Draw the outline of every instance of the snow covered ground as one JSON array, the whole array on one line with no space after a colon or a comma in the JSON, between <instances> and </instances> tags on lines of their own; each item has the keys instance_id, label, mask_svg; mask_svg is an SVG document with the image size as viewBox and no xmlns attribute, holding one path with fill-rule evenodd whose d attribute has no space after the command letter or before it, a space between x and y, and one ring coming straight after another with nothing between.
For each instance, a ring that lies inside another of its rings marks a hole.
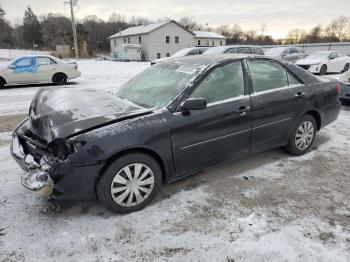
<instances>
[{"instance_id":1,"label":"snow covered ground","mask_svg":"<svg viewBox=\"0 0 350 262\"><path fill-rule=\"evenodd\" d=\"M66 203L58 211L47 209L48 203L23 188L19 180L21 171L9 155L10 131L23 118L31 99L40 86L6 88L0 92L0 261L280 261L350 261L350 130L350 108L343 108L337 121L320 132L311 152L301 157L292 157L277 149L212 168L172 184L164 185L161 193L150 206L139 212L126 215L113 214L94 202ZM115 89L134 75L148 67L149 63L120 63L109 61L82 60L78 63L84 75L67 86L67 88L96 88L106 90Z\"/></svg>"}]
</instances>

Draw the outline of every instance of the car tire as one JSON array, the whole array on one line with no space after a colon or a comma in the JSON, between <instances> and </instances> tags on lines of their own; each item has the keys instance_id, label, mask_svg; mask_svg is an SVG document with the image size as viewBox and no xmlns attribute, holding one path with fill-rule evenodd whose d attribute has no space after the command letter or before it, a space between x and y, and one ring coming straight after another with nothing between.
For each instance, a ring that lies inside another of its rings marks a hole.
<instances>
[{"instance_id":1,"label":"car tire","mask_svg":"<svg viewBox=\"0 0 350 262\"><path fill-rule=\"evenodd\" d=\"M63 85L67 83L68 78L65 74L61 73L57 73L53 76L52 80L53 84L58 85Z\"/></svg>"},{"instance_id":2,"label":"car tire","mask_svg":"<svg viewBox=\"0 0 350 262\"><path fill-rule=\"evenodd\" d=\"M5 82L1 77L0 79L0 89L4 88L5 84Z\"/></svg>"},{"instance_id":3,"label":"car tire","mask_svg":"<svg viewBox=\"0 0 350 262\"><path fill-rule=\"evenodd\" d=\"M326 65L322 65L320 71L320 75L326 75L327 73L327 66Z\"/></svg>"},{"instance_id":4,"label":"car tire","mask_svg":"<svg viewBox=\"0 0 350 262\"><path fill-rule=\"evenodd\" d=\"M344 99L340 99L341 104L344 106L350 106L350 100Z\"/></svg>"},{"instance_id":5,"label":"car tire","mask_svg":"<svg viewBox=\"0 0 350 262\"><path fill-rule=\"evenodd\" d=\"M131 153L118 158L107 167L97 184L96 191L97 196L101 204L110 210L116 213L128 213L140 210L150 203L160 190L162 182L162 170L158 162L152 157L143 153Z\"/></svg>"},{"instance_id":6,"label":"car tire","mask_svg":"<svg viewBox=\"0 0 350 262\"><path fill-rule=\"evenodd\" d=\"M350 67L350 65L348 62L344 67L343 71L341 72L343 73L348 71Z\"/></svg>"},{"instance_id":7,"label":"car tire","mask_svg":"<svg viewBox=\"0 0 350 262\"><path fill-rule=\"evenodd\" d=\"M307 114L302 117L298 122L295 127L287 144L284 149L290 154L297 156L302 155L309 151L315 139L317 131L317 126L315 118L312 116Z\"/></svg>"}]
</instances>

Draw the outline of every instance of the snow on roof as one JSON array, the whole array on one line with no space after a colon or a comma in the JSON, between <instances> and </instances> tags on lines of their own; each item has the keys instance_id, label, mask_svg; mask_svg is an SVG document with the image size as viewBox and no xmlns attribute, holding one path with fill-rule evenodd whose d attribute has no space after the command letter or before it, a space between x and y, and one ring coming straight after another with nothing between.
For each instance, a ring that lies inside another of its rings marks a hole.
<instances>
[{"instance_id":1,"label":"snow on roof","mask_svg":"<svg viewBox=\"0 0 350 262\"><path fill-rule=\"evenodd\" d=\"M174 20L169 20L171 21L166 21L144 25L133 27L128 28L120 32L110 36L109 38L113 38L127 36L136 35L147 34L169 23L171 23L173 22L177 24Z\"/></svg>"},{"instance_id":2,"label":"snow on roof","mask_svg":"<svg viewBox=\"0 0 350 262\"><path fill-rule=\"evenodd\" d=\"M222 35L218 34L214 32L200 31L193 31L195 35L195 37L200 38L213 38L222 39L226 39L226 37Z\"/></svg>"}]
</instances>

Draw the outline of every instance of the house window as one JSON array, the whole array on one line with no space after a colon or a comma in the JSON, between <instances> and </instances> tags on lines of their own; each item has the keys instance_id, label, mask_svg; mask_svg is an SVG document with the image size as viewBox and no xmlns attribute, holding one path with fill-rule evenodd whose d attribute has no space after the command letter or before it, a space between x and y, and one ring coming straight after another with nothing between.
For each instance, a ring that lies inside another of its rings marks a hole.
<instances>
[{"instance_id":1,"label":"house window","mask_svg":"<svg viewBox=\"0 0 350 262\"><path fill-rule=\"evenodd\" d=\"M166 36L166 44L169 44L170 42L170 36Z\"/></svg>"},{"instance_id":2,"label":"house window","mask_svg":"<svg viewBox=\"0 0 350 262\"><path fill-rule=\"evenodd\" d=\"M215 41L213 39L212 44L212 46L215 46Z\"/></svg>"},{"instance_id":3,"label":"house window","mask_svg":"<svg viewBox=\"0 0 350 262\"><path fill-rule=\"evenodd\" d=\"M179 36L175 36L175 43L178 44L179 42Z\"/></svg>"},{"instance_id":4,"label":"house window","mask_svg":"<svg viewBox=\"0 0 350 262\"><path fill-rule=\"evenodd\" d=\"M170 53L167 53L166 56L169 57L170 57Z\"/></svg>"},{"instance_id":5,"label":"house window","mask_svg":"<svg viewBox=\"0 0 350 262\"><path fill-rule=\"evenodd\" d=\"M223 44L222 40L220 40L220 46L224 45Z\"/></svg>"},{"instance_id":6,"label":"house window","mask_svg":"<svg viewBox=\"0 0 350 262\"><path fill-rule=\"evenodd\" d=\"M157 53L157 59L160 59L161 57L161 53Z\"/></svg>"},{"instance_id":7,"label":"house window","mask_svg":"<svg viewBox=\"0 0 350 262\"><path fill-rule=\"evenodd\" d=\"M124 38L124 43L126 43L126 38Z\"/></svg>"},{"instance_id":8,"label":"house window","mask_svg":"<svg viewBox=\"0 0 350 262\"><path fill-rule=\"evenodd\" d=\"M142 41L142 37L140 35L139 37L139 43L140 45Z\"/></svg>"},{"instance_id":9,"label":"house window","mask_svg":"<svg viewBox=\"0 0 350 262\"><path fill-rule=\"evenodd\" d=\"M208 47L210 44L209 40L208 39L206 44L207 44Z\"/></svg>"},{"instance_id":10,"label":"house window","mask_svg":"<svg viewBox=\"0 0 350 262\"><path fill-rule=\"evenodd\" d=\"M199 39L197 43L198 43L198 47L199 46L201 45L201 41Z\"/></svg>"},{"instance_id":11,"label":"house window","mask_svg":"<svg viewBox=\"0 0 350 262\"><path fill-rule=\"evenodd\" d=\"M116 46L116 39L114 39L114 46Z\"/></svg>"},{"instance_id":12,"label":"house window","mask_svg":"<svg viewBox=\"0 0 350 262\"><path fill-rule=\"evenodd\" d=\"M130 45L130 37L128 37L128 42Z\"/></svg>"}]
</instances>

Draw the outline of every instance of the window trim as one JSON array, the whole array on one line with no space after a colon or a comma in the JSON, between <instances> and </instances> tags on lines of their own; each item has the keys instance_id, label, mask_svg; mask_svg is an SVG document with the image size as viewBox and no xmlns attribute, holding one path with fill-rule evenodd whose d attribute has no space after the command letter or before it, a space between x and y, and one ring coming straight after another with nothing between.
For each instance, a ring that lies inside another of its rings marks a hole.
<instances>
[{"instance_id":1,"label":"window trim","mask_svg":"<svg viewBox=\"0 0 350 262\"><path fill-rule=\"evenodd\" d=\"M189 90L189 86L185 87L165 108L169 109L173 114L181 112L181 104L191 96L192 94L202 82L209 74L218 68L224 66L228 64L236 63L240 63L241 65L243 77L243 95L239 96L207 104L207 107L211 105L211 104L218 105L236 100L247 98L250 96L248 86L249 88L249 77L244 63L244 59L234 59L236 60L231 60L214 66L207 71L202 75L200 77L193 86ZM176 101L179 97L180 99L177 103Z\"/></svg>"},{"instance_id":2,"label":"window trim","mask_svg":"<svg viewBox=\"0 0 350 262\"><path fill-rule=\"evenodd\" d=\"M274 60L272 60L264 58L254 58L250 59L246 59L246 63L245 64L247 68L249 77L248 76L250 83L250 95L253 96L269 93L279 90L284 90L297 87L306 86L298 77L282 64ZM288 86L276 88L271 89L262 91L255 91L254 88L251 73L249 65L249 61L266 61L277 64L281 67L288 73L290 74L300 82L300 84L296 84L292 85L289 84L288 75L286 75L288 84Z\"/></svg>"}]
</instances>

